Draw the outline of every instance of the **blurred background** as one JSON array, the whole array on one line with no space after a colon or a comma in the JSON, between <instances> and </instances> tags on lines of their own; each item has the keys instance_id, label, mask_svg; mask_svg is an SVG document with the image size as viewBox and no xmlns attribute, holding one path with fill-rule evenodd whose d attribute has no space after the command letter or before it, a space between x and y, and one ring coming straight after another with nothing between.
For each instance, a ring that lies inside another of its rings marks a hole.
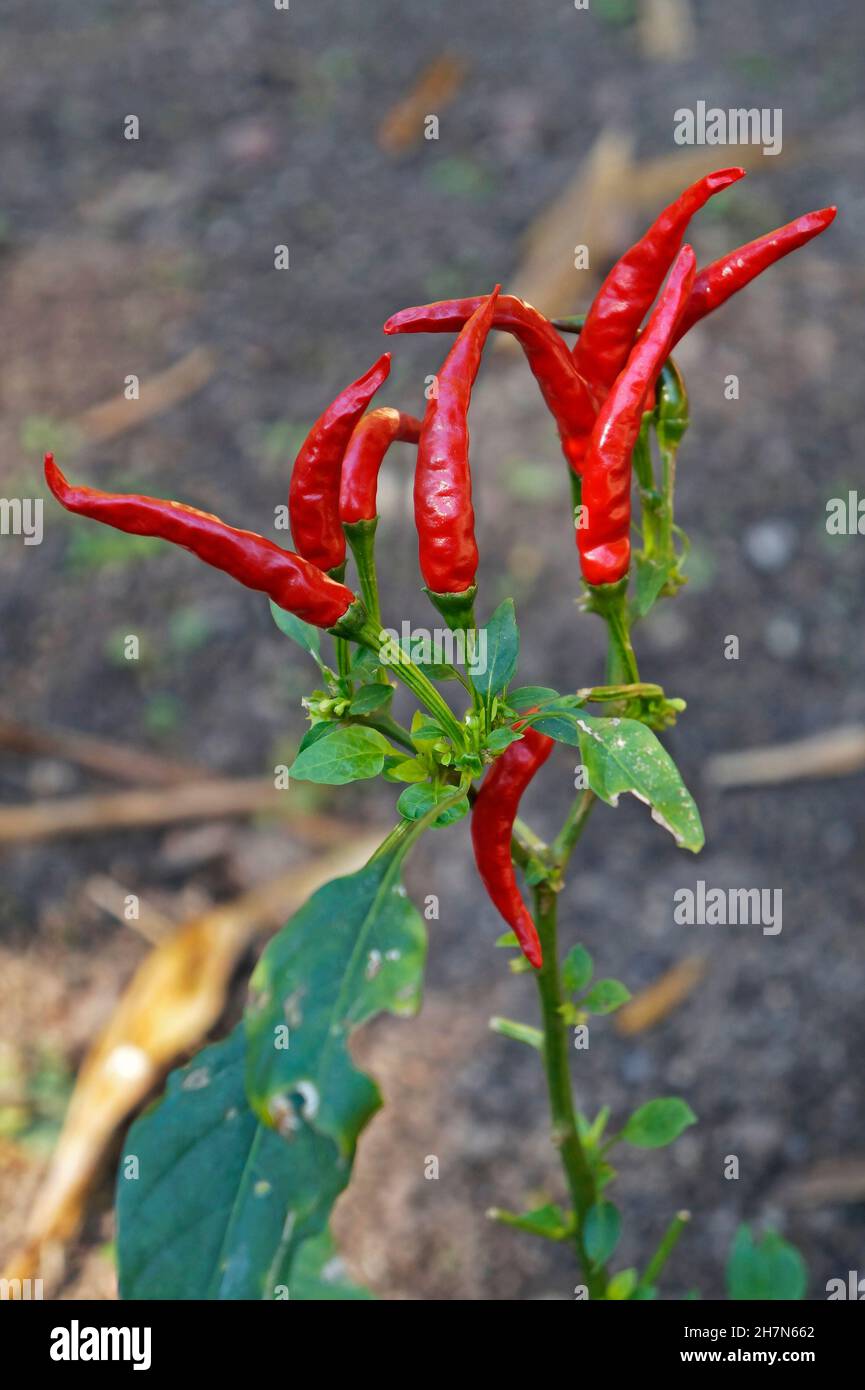
<instances>
[{"instance_id":1,"label":"blurred background","mask_svg":"<svg viewBox=\"0 0 865 1390\"><path fill-rule=\"evenodd\" d=\"M642 1007L598 1024L574 1068L581 1107L622 1117L654 1095L683 1094L700 1119L669 1151L624 1157L616 1197L626 1216L617 1266L643 1262L678 1207L695 1217L669 1269L668 1293L722 1297L725 1255L740 1220L776 1226L805 1253L812 1298L862 1264L865 1221L862 803L865 734L864 539L826 534L826 502L862 485L862 7L851 0L593 0L586 12L563 0L521 5L393 0L305 5L86 0L60 10L5 0L0 161L0 495L44 498L39 459L47 447L75 481L178 498L270 536L297 445L322 408L382 351L382 321L404 305L488 291L497 280L554 314L581 310L613 259L681 188L707 170L744 162L750 174L700 213L689 235L702 263L804 211L837 202L838 222L696 329L676 354L689 382L693 423L680 453L678 516L693 540L689 587L636 630L641 673L689 703L667 741L703 811L708 845L699 860L681 854L637 802L597 810L574 861L562 906L563 945L587 944L601 974L623 978ZM291 761L315 671L272 624L266 602L172 548L68 517L48 498L42 545L0 536L0 1264L46 1279L46 1296L113 1298L111 1175L127 1121L173 1064L225 1029L263 939L319 881L355 866L394 817L395 787L272 790L274 765ZM353 1273L386 1299L570 1298L575 1279L566 1250L491 1226L484 1209L561 1197L536 1054L487 1031L492 1013L535 1020L534 990L491 946L501 926L476 879L463 826L428 837L409 866L413 896L440 895L421 1018L373 1024L355 1049L380 1081L387 1105L361 1141L354 1184L339 1206L335 1230ZM523 359L497 344L483 364L472 410L472 456L481 551L481 613L513 593L522 634L521 680L570 690L602 678L602 625L577 611L578 579L565 472L552 423ZM429 625L410 518L410 452L392 453L383 475L379 551L387 615ZM673 925L673 892L700 879L712 886L782 888L783 931ZM697 103L782 110L783 152L675 145L673 112ZM418 413L447 338L392 339L393 373L378 401ZM538 828L553 830L571 799L574 753L560 748L526 805ZM113 1071L100 1065L119 1040L135 1047ZM590 246L591 270L573 269L574 244ZM289 246L290 270L273 270L275 245ZM127 375L140 377L140 401L123 398ZM440 1180L424 1180L427 1154L439 1156ZM725 1156L739 1156L739 1180L724 1179ZM723 397L728 374L740 377L740 399ZM439 116L438 140L423 138L427 115ZM739 637L739 660L724 658L727 636Z\"/></svg>"}]
</instances>

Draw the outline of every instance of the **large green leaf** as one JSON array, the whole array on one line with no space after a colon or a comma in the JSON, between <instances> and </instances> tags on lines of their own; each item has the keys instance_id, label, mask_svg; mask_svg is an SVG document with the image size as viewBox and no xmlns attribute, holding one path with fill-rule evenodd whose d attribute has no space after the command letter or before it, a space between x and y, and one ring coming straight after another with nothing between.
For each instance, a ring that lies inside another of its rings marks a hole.
<instances>
[{"instance_id":1,"label":"large green leaf","mask_svg":"<svg viewBox=\"0 0 865 1390\"><path fill-rule=\"evenodd\" d=\"M807 1286L807 1268L799 1251L774 1231L766 1231L758 1240L754 1239L748 1226L741 1225L736 1235L727 1267L726 1278L729 1296L732 1300L761 1301L804 1300Z\"/></svg>"},{"instance_id":2,"label":"large green leaf","mask_svg":"<svg viewBox=\"0 0 865 1390\"><path fill-rule=\"evenodd\" d=\"M483 670L476 675L470 673L472 683L485 702L487 708L491 705L493 698L504 690L513 678L516 671L519 654L519 632L516 621L513 599L507 598L499 605L485 626L486 644L486 659Z\"/></svg>"},{"instance_id":3,"label":"large green leaf","mask_svg":"<svg viewBox=\"0 0 865 1390\"><path fill-rule=\"evenodd\" d=\"M321 887L268 945L251 979L252 996L247 1011L247 1093L255 1111L269 1124L290 1133L301 1116L319 1132L337 1141L343 1154L350 1155L359 1132L381 1101L375 1084L353 1066L346 1044L352 1030L376 1013L412 1014L419 1003L426 942L424 923L406 895L399 876L399 859L393 855L377 859L356 873Z\"/></svg>"},{"instance_id":4,"label":"large green leaf","mask_svg":"<svg viewBox=\"0 0 865 1390\"><path fill-rule=\"evenodd\" d=\"M203 1050L191 1063L169 1075L164 1097L133 1124L127 1136L117 1182L118 1258L121 1296L126 1299L247 1300L306 1297L295 1285L295 1259L324 1228L333 1203L348 1181L350 1166L335 1143L298 1117L289 1142L261 1123L249 1108L244 1087L245 1036L240 1024L228 1038ZM137 1176L128 1176L132 1158L137 1160Z\"/></svg>"},{"instance_id":5,"label":"large green leaf","mask_svg":"<svg viewBox=\"0 0 865 1390\"><path fill-rule=\"evenodd\" d=\"M317 731L320 726L314 726L312 740L308 735L289 770L289 777L323 784L340 785L376 776L381 773L386 755L392 751L388 741L378 730L358 725L344 725L332 723L320 735Z\"/></svg>"},{"instance_id":6,"label":"large green leaf","mask_svg":"<svg viewBox=\"0 0 865 1390\"><path fill-rule=\"evenodd\" d=\"M653 819L672 834L680 847L696 852L704 845L704 833L697 807L672 759L651 729L638 720L593 716L580 709L532 721L535 728L553 738L580 748L590 788L596 795L614 807L620 794L629 792L651 807Z\"/></svg>"}]
</instances>

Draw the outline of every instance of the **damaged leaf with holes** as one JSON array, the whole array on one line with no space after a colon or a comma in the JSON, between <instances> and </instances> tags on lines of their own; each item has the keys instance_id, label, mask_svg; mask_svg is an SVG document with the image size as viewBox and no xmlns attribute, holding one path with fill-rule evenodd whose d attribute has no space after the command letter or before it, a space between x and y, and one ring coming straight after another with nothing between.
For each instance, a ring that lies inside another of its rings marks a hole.
<instances>
[{"instance_id":1,"label":"damaged leaf with holes","mask_svg":"<svg viewBox=\"0 0 865 1390\"><path fill-rule=\"evenodd\" d=\"M245 1015L247 1042L247 1089L250 1102L262 1122L289 1137L304 1123L335 1141L344 1155L351 1155L360 1130L381 1103L375 1082L354 1067L347 1045L350 1032L377 1013L413 1014L419 1005L426 946L425 926L402 886L398 853L374 860L358 873L330 882L316 892L266 948L252 977L250 1002Z\"/></svg>"}]
</instances>

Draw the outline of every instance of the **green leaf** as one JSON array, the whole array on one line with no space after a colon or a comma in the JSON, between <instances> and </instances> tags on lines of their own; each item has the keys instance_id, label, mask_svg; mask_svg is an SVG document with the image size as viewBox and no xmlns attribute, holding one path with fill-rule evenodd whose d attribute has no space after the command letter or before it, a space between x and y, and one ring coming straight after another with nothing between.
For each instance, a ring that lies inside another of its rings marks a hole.
<instances>
[{"instance_id":1,"label":"green leaf","mask_svg":"<svg viewBox=\"0 0 865 1390\"><path fill-rule=\"evenodd\" d=\"M298 753L302 752L314 744L321 738L334 728L337 727L334 722L326 719L321 719L310 727L303 736L298 748Z\"/></svg>"},{"instance_id":2,"label":"green leaf","mask_svg":"<svg viewBox=\"0 0 865 1390\"><path fill-rule=\"evenodd\" d=\"M520 944L514 932L509 930L500 935L493 944L497 947L519 948Z\"/></svg>"},{"instance_id":3,"label":"green leaf","mask_svg":"<svg viewBox=\"0 0 865 1390\"><path fill-rule=\"evenodd\" d=\"M604 1106L599 1111L594 1120L590 1123L585 1115L579 1112L577 1117L580 1136L588 1148L596 1148L604 1132L610 1113L609 1107Z\"/></svg>"},{"instance_id":4,"label":"green leaf","mask_svg":"<svg viewBox=\"0 0 865 1390\"><path fill-rule=\"evenodd\" d=\"M738 1301L752 1301L801 1300L805 1298L807 1283L807 1268L799 1251L774 1231L767 1231L755 1241L747 1225L741 1225L736 1235L727 1267L726 1280L730 1299Z\"/></svg>"},{"instance_id":5,"label":"green leaf","mask_svg":"<svg viewBox=\"0 0 865 1390\"><path fill-rule=\"evenodd\" d=\"M637 1269L631 1268L620 1271L610 1279L607 1288L607 1299L614 1301L624 1301L629 1300L637 1287L638 1277Z\"/></svg>"},{"instance_id":6,"label":"green leaf","mask_svg":"<svg viewBox=\"0 0 865 1390\"><path fill-rule=\"evenodd\" d=\"M400 884L398 851L374 860L357 873L326 884L313 895L266 948L251 978L251 1001L245 1013L247 1036L247 1095L256 1112L267 1124L292 1130L298 1108L306 1121L318 1132L336 1140L343 1155L351 1155L359 1131L381 1103L375 1084L353 1066L347 1047L350 1032L374 1015L384 1011L403 1016L416 1012L419 1003L426 944L425 925ZM279 1046L288 1025L289 1046Z\"/></svg>"},{"instance_id":7,"label":"green leaf","mask_svg":"<svg viewBox=\"0 0 865 1390\"><path fill-rule=\"evenodd\" d=\"M353 698L349 707L350 713L356 715L369 714L379 710L390 702L394 693L393 687L383 683L372 683L363 686Z\"/></svg>"},{"instance_id":8,"label":"green leaf","mask_svg":"<svg viewBox=\"0 0 865 1390\"><path fill-rule=\"evenodd\" d=\"M330 1233L326 1231L320 1235L305 1241L298 1251L292 1268L291 1297L293 1301L374 1300L374 1294L350 1282L341 1259L335 1249Z\"/></svg>"},{"instance_id":9,"label":"green leaf","mask_svg":"<svg viewBox=\"0 0 865 1390\"><path fill-rule=\"evenodd\" d=\"M426 782L429 776L429 771L418 758L401 758L388 765L388 780L409 783L421 784Z\"/></svg>"},{"instance_id":10,"label":"green leaf","mask_svg":"<svg viewBox=\"0 0 865 1390\"><path fill-rule=\"evenodd\" d=\"M510 959L508 963L509 971L513 974L519 974L531 972L534 968L524 955L520 954L520 956Z\"/></svg>"},{"instance_id":11,"label":"green leaf","mask_svg":"<svg viewBox=\"0 0 865 1390\"><path fill-rule=\"evenodd\" d=\"M637 720L592 716L582 711L557 718L533 721L534 727L554 738L580 748L590 787L595 794L612 806L616 806L620 793L629 792L652 808L652 818L672 834L680 847L696 852L704 845L704 833L697 808L671 758L652 730Z\"/></svg>"},{"instance_id":12,"label":"green leaf","mask_svg":"<svg viewBox=\"0 0 865 1390\"><path fill-rule=\"evenodd\" d=\"M445 681L459 679L458 675L452 668L445 664L441 663L440 664L415 660L415 663L430 680L437 681Z\"/></svg>"},{"instance_id":13,"label":"green leaf","mask_svg":"<svg viewBox=\"0 0 865 1390\"><path fill-rule=\"evenodd\" d=\"M311 655L319 667L323 669L321 654L321 634L320 629L302 620L278 606L274 601L270 600L270 609L274 622L281 632L293 640Z\"/></svg>"},{"instance_id":14,"label":"green leaf","mask_svg":"<svg viewBox=\"0 0 865 1390\"><path fill-rule=\"evenodd\" d=\"M508 747L523 736L512 728L500 727L492 732L486 742L487 749L496 754L503 752Z\"/></svg>"},{"instance_id":15,"label":"green leaf","mask_svg":"<svg viewBox=\"0 0 865 1390\"><path fill-rule=\"evenodd\" d=\"M587 1255L596 1267L603 1266L612 1255L619 1241L621 1229L621 1214L612 1202L604 1200L593 1205L586 1214L583 1232L583 1241Z\"/></svg>"},{"instance_id":16,"label":"green leaf","mask_svg":"<svg viewBox=\"0 0 865 1390\"><path fill-rule=\"evenodd\" d=\"M654 605L675 564L669 566L637 554L636 559L636 575L633 605L634 617L639 618L645 617Z\"/></svg>"},{"instance_id":17,"label":"green leaf","mask_svg":"<svg viewBox=\"0 0 865 1390\"><path fill-rule=\"evenodd\" d=\"M576 945L568 952L562 964L562 982L567 992L576 994L585 990L591 981L594 969L593 959L588 951L581 945Z\"/></svg>"},{"instance_id":18,"label":"green leaf","mask_svg":"<svg viewBox=\"0 0 865 1390\"><path fill-rule=\"evenodd\" d=\"M324 733L302 746L289 770L289 777L321 784L340 785L377 776L383 769L385 756L392 751L387 739L376 730L362 726L334 724Z\"/></svg>"},{"instance_id":19,"label":"green leaf","mask_svg":"<svg viewBox=\"0 0 865 1390\"><path fill-rule=\"evenodd\" d=\"M537 1028L506 1018L495 1016L490 1019L489 1024L490 1029L497 1034L528 1045L539 1051L543 1048L544 1034Z\"/></svg>"},{"instance_id":20,"label":"green leaf","mask_svg":"<svg viewBox=\"0 0 865 1390\"><path fill-rule=\"evenodd\" d=\"M359 647L354 650L351 662L351 673L354 678L362 681L373 680L377 674L380 664L379 658L376 652L364 647Z\"/></svg>"},{"instance_id":21,"label":"green leaf","mask_svg":"<svg viewBox=\"0 0 865 1390\"><path fill-rule=\"evenodd\" d=\"M504 1225L552 1240L562 1240L570 1234L572 1226L569 1218L559 1205L549 1203L526 1213L514 1213L497 1208L493 1208L487 1213L489 1217Z\"/></svg>"},{"instance_id":22,"label":"green leaf","mask_svg":"<svg viewBox=\"0 0 865 1390\"><path fill-rule=\"evenodd\" d=\"M628 1120L620 1136L625 1141L637 1147L651 1149L663 1147L674 1141L687 1127L697 1122L696 1116L684 1100L674 1097L653 1100L640 1107Z\"/></svg>"},{"instance_id":23,"label":"green leaf","mask_svg":"<svg viewBox=\"0 0 865 1390\"><path fill-rule=\"evenodd\" d=\"M303 1244L323 1230L334 1201L348 1181L349 1168L334 1141L316 1132L299 1117L290 1143L260 1123L248 1106L244 1088L245 1039L241 1025L226 1039L201 1051L189 1064L169 1075L164 1097L135 1121L126 1138L117 1183L117 1251L122 1299L245 1300L303 1296L294 1286L295 1261ZM137 1176L127 1176L132 1156L137 1160Z\"/></svg>"},{"instance_id":24,"label":"green leaf","mask_svg":"<svg viewBox=\"0 0 865 1390\"><path fill-rule=\"evenodd\" d=\"M434 787L427 782L408 786L399 797L397 807L401 815L408 820L419 820L434 808L437 803L453 795L455 789L451 786ZM433 827L444 827L459 821L468 813L469 805L467 798L463 798L446 809L433 823Z\"/></svg>"},{"instance_id":25,"label":"green leaf","mask_svg":"<svg viewBox=\"0 0 865 1390\"><path fill-rule=\"evenodd\" d=\"M431 748L437 743L447 738L445 731L435 722L416 711L412 721L411 732L412 741L418 748Z\"/></svg>"},{"instance_id":26,"label":"green leaf","mask_svg":"<svg viewBox=\"0 0 865 1390\"><path fill-rule=\"evenodd\" d=\"M621 982L614 979L603 979L597 981L588 994L576 1001L578 1008L597 1015L606 1015L616 1010L631 998L630 992Z\"/></svg>"},{"instance_id":27,"label":"green leaf","mask_svg":"<svg viewBox=\"0 0 865 1390\"><path fill-rule=\"evenodd\" d=\"M526 686L509 693L507 701L509 707L516 711L520 712L532 707L556 702L561 698L557 692L551 688L539 686Z\"/></svg>"},{"instance_id":28,"label":"green leaf","mask_svg":"<svg viewBox=\"0 0 865 1390\"><path fill-rule=\"evenodd\" d=\"M507 598L499 605L485 626L486 642L486 657L485 670L477 676L469 672L472 683L489 709L493 698L501 693L511 681L516 671L519 653L519 632L516 622L513 599Z\"/></svg>"}]
</instances>

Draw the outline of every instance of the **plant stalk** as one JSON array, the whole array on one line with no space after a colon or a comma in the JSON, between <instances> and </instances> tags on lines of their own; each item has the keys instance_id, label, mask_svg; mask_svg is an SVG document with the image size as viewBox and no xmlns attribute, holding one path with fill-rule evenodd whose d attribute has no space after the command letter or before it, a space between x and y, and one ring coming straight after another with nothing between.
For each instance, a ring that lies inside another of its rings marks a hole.
<instances>
[{"instance_id":1,"label":"plant stalk","mask_svg":"<svg viewBox=\"0 0 865 1390\"><path fill-rule=\"evenodd\" d=\"M560 1010L564 1001L559 970L557 943L557 899L548 884L540 884L534 891L535 920L543 952L543 966L536 972L544 1035L543 1055L552 1123L552 1139L559 1152L575 1215L574 1241L590 1298L604 1297L606 1277L604 1269L594 1269L585 1251L582 1234L586 1214L596 1200L596 1188L594 1176L577 1129L569 1069L568 1034Z\"/></svg>"}]
</instances>

